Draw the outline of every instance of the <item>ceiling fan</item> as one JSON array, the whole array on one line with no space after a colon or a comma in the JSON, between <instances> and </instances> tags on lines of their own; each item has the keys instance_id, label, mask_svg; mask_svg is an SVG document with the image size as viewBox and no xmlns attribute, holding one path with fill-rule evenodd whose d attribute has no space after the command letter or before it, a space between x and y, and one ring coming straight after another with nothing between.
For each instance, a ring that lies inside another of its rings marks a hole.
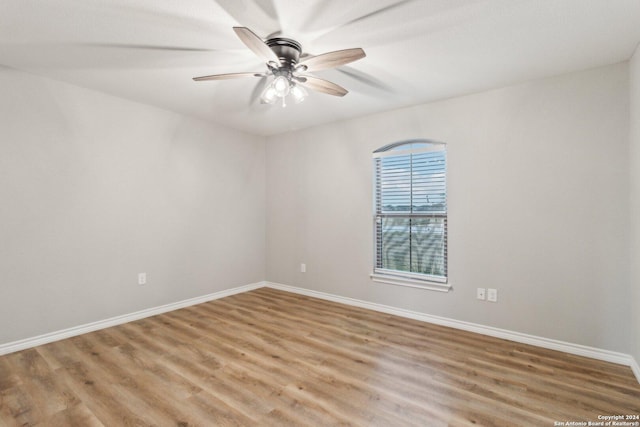
<instances>
[{"instance_id":1,"label":"ceiling fan","mask_svg":"<svg viewBox=\"0 0 640 427\"><path fill-rule=\"evenodd\" d=\"M273 76L274 78L261 94L261 103L274 104L279 100L285 106L285 98L290 95L294 102L298 103L304 100L308 94L305 88L335 96L341 97L349 93L346 89L332 82L309 75L304 75L300 73L310 72L333 68L358 60L366 56L364 49L356 48L334 51L314 56L303 54L301 45L296 41L288 38L276 37L263 40L248 28L244 27L232 27L236 34L244 44L258 56L266 62L267 72L250 72L219 74L192 78L196 81L220 80L250 77L266 77Z\"/></svg>"}]
</instances>

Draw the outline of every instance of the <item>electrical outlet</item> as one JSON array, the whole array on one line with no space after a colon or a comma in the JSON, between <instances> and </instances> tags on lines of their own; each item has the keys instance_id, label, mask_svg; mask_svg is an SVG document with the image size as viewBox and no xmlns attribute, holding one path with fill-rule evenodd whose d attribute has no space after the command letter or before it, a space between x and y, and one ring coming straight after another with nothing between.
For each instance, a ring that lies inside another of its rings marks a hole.
<instances>
[{"instance_id":1,"label":"electrical outlet","mask_svg":"<svg viewBox=\"0 0 640 427\"><path fill-rule=\"evenodd\" d=\"M300 272L302 273L306 273L306 265L305 263L301 263L300 266Z\"/></svg>"},{"instance_id":2,"label":"electrical outlet","mask_svg":"<svg viewBox=\"0 0 640 427\"><path fill-rule=\"evenodd\" d=\"M488 301L493 302L497 302L498 298L498 293L497 289L489 288L488 290L487 299Z\"/></svg>"},{"instance_id":3,"label":"electrical outlet","mask_svg":"<svg viewBox=\"0 0 640 427\"><path fill-rule=\"evenodd\" d=\"M485 300L485 288L477 288L477 299L481 300Z\"/></svg>"},{"instance_id":4,"label":"electrical outlet","mask_svg":"<svg viewBox=\"0 0 640 427\"><path fill-rule=\"evenodd\" d=\"M138 276L138 284L140 285L144 285L148 282L147 281L146 273L139 273Z\"/></svg>"}]
</instances>

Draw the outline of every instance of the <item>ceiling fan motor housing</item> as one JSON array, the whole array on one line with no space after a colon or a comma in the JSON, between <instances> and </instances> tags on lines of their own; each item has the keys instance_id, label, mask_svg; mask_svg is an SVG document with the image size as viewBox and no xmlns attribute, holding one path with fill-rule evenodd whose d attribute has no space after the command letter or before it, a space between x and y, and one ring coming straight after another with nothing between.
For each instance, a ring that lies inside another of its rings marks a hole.
<instances>
[{"instance_id":1,"label":"ceiling fan motor housing","mask_svg":"<svg viewBox=\"0 0 640 427\"><path fill-rule=\"evenodd\" d=\"M302 47L297 41L286 38L271 38L266 41L266 43L280 59L282 67L290 70L294 68L300 57L302 51Z\"/></svg>"}]
</instances>

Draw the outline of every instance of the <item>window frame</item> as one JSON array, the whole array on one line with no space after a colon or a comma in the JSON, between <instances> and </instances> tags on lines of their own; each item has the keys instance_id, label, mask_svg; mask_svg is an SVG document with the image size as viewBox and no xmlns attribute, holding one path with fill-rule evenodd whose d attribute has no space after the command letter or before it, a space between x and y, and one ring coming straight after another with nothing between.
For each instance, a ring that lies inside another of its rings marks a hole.
<instances>
[{"instance_id":1,"label":"window frame","mask_svg":"<svg viewBox=\"0 0 640 427\"><path fill-rule=\"evenodd\" d=\"M449 282L448 267L448 174L447 145L443 142L425 139L412 139L391 143L373 151L373 238L374 242L373 261L373 271L370 276L373 281L389 284L446 292L452 288ZM378 166L379 158L417 154L431 151L444 151L445 160L444 169L445 200L444 205L444 212L412 212L386 213L378 210L379 194ZM378 219L395 216L405 218L442 218L444 223L444 276L432 276L427 274L382 268L378 267L379 248ZM414 144L422 145L422 147L413 148ZM403 149L404 145L408 149Z\"/></svg>"}]
</instances>

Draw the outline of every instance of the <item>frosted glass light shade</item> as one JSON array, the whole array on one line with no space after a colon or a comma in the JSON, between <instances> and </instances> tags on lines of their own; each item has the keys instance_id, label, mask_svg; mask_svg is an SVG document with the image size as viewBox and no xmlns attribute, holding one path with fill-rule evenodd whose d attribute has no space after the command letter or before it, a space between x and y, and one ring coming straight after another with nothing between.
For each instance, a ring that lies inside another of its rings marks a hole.
<instances>
[{"instance_id":1,"label":"frosted glass light shade","mask_svg":"<svg viewBox=\"0 0 640 427\"><path fill-rule=\"evenodd\" d=\"M290 84L287 78L283 76L279 76L273 81L272 85L275 90L278 97L286 97L289 92L290 88Z\"/></svg>"},{"instance_id":2,"label":"frosted glass light shade","mask_svg":"<svg viewBox=\"0 0 640 427\"><path fill-rule=\"evenodd\" d=\"M261 96L261 100L262 102L267 104L271 104L275 103L278 96L276 91L272 84L270 84L263 92Z\"/></svg>"},{"instance_id":3,"label":"frosted glass light shade","mask_svg":"<svg viewBox=\"0 0 640 427\"><path fill-rule=\"evenodd\" d=\"M302 87L298 85L295 85L291 88L290 93L295 103L299 103L303 101L308 95L307 91Z\"/></svg>"}]
</instances>

